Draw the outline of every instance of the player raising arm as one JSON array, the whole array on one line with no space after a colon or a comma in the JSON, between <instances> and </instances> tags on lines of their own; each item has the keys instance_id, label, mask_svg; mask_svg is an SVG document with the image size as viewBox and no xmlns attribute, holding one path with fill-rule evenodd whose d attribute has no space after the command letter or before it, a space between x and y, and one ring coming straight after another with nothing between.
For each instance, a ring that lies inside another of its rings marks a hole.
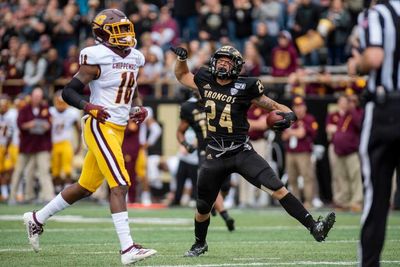
<instances>
[{"instance_id":1,"label":"player raising arm","mask_svg":"<svg viewBox=\"0 0 400 267\"><path fill-rule=\"evenodd\" d=\"M205 239L210 221L210 211L219 191L224 178L228 175L235 172L239 173L249 182L255 186L269 193L274 198L278 200L287 212L305 226L319 243L324 240L335 222L335 215L332 211L326 218L315 221L312 216L303 206L286 188L265 160L255 152L251 145L247 134L249 126L247 118L247 111L252 103L268 111L279 110L283 118L271 127L275 130L283 130L289 127L297 118L287 106L278 103L264 95L264 87L259 79L239 76L244 62L240 53L233 46L223 46L214 53L210 61L209 68L201 68L194 76L189 70L186 62L187 52L183 47L170 48L178 57L175 67L175 74L179 82L192 89L199 92L205 106L207 117L206 159L200 169L197 186L198 197L196 205L197 209L195 216L195 242L184 256L195 257L204 253L209 249Z\"/></svg>"}]
</instances>

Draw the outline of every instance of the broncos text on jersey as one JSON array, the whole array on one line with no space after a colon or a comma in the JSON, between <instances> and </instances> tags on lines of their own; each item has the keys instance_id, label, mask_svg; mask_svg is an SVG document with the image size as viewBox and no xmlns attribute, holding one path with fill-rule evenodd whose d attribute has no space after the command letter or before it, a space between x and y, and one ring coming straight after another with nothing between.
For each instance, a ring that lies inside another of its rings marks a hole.
<instances>
[{"instance_id":1,"label":"broncos text on jersey","mask_svg":"<svg viewBox=\"0 0 400 267\"><path fill-rule=\"evenodd\" d=\"M195 75L194 80L199 90L201 96L204 102L207 116L207 142L221 141L222 139L225 141L242 142L246 140L249 125L247 119L247 111L251 104L251 100L264 94L264 88L261 82L257 78L241 77L226 85L220 85L206 68L201 68Z\"/></svg>"}]
</instances>

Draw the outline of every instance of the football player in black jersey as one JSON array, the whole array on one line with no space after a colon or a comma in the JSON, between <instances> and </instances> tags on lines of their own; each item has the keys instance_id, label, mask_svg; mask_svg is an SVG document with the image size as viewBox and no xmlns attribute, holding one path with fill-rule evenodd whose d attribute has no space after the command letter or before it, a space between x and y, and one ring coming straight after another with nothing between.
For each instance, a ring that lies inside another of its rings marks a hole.
<instances>
[{"instance_id":1,"label":"football player in black jersey","mask_svg":"<svg viewBox=\"0 0 400 267\"><path fill-rule=\"evenodd\" d=\"M190 153L197 150L199 161L199 167L205 159L205 154L206 144L205 139L207 134L206 115L204 104L200 100L200 96L198 91L194 91L192 97L182 104L181 108L180 115L181 120L177 130L177 136L178 142L184 146L186 150ZM223 198L221 193L219 193L215 202L214 208L218 212L225 222L229 231L234 231L234 219L229 215L227 210L225 210L223 202ZM187 142L186 142L184 134L189 127L191 127L195 133L197 141L197 146L195 147ZM229 176L227 176L224 182L228 186L224 186L228 188L230 182ZM196 186L195 184L192 186Z\"/></svg>"},{"instance_id":2,"label":"football player in black jersey","mask_svg":"<svg viewBox=\"0 0 400 267\"><path fill-rule=\"evenodd\" d=\"M335 213L331 212L324 218L319 218L316 222L312 216L294 196L290 193L265 160L254 151L250 143L247 134L249 126L247 119L247 111L252 103L268 111L278 110L283 119L274 124L273 129L279 131L289 127L297 119L293 112L286 106L278 103L264 95L264 87L259 79L239 76L244 63L241 53L231 46L222 46L212 55L208 68L201 68L194 76L189 70L186 62L188 53L183 47L171 47L172 51L178 56L175 68L175 74L179 82L185 86L199 92L206 109L207 118L206 159L200 168L197 186L198 197L196 202L195 227L195 242L185 256L195 257L205 253L208 249L206 237L210 219L210 212L217 196L224 178L231 173L236 172L240 174L249 182L255 186L269 193L274 198L278 200L287 212L305 226L319 243L324 240L335 222Z\"/></svg>"}]
</instances>

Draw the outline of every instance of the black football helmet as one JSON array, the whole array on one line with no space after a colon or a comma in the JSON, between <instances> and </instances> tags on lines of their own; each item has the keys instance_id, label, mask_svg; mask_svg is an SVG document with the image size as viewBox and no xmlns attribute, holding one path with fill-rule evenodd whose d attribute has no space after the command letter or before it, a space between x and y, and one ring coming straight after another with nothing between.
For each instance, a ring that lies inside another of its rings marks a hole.
<instances>
[{"instance_id":1,"label":"black football helmet","mask_svg":"<svg viewBox=\"0 0 400 267\"><path fill-rule=\"evenodd\" d=\"M135 47L136 43L134 28L133 24L127 17L124 13L117 9L105 9L98 14L92 21L92 30L96 41L97 41L108 46L120 48Z\"/></svg>"},{"instance_id":2,"label":"black football helmet","mask_svg":"<svg viewBox=\"0 0 400 267\"><path fill-rule=\"evenodd\" d=\"M213 55L210 60L209 69L213 76L220 79L224 80L229 79L236 79L239 75L245 62L244 62L243 58L241 54L238 50L231 46L223 46L216 51ZM217 68L217 60L222 57L227 57L233 61L233 68L229 71L224 68Z\"/></svg>"}]
</instances>

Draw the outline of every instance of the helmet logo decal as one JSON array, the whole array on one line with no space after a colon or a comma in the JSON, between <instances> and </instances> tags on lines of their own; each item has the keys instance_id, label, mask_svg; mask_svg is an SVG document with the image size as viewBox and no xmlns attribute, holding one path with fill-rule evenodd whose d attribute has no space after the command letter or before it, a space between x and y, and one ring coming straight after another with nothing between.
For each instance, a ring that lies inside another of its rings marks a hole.
<instances>
[{"instance_id":1,"label":"helmet logo decal","mask_svg":"<svg viewBox=\"0 0 400 267\"><path fill-rule=\"evenodd\" d=\"M124 13L116 9L107 9L102 11L96 16L92 22L92 30L96 40L97 41L104 44L108 46L116 47L122 49L129 47L135 47L136 43L134 28L132 22L128 19Z\"/></svg>"},{"instance_id":2,"label":"helmet logo decal","mask_svg":"<svg viewBox=\"0 0 400 267\"><path fill-rule=\"evenodd\" d=\"M103 14L96 16L94 20L94 23L98 25L96 26L99 26L103 24L105 19L107 18L107 16Z\"/></svg>"}]
</instances>

